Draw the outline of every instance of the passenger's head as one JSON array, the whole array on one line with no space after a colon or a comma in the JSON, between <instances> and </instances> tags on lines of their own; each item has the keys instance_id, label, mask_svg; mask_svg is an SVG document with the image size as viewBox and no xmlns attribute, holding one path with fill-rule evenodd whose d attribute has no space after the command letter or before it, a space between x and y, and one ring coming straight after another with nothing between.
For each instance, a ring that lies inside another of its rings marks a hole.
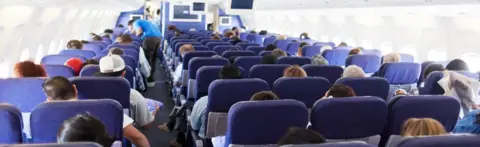
<instances>
[{"instance_id":1,"label":"passenger's head","mask_svg":"<svg viewBox=\"0 0 480 147\"><path fill-rule=\"evenodd\" d=\"M293 65L288 67L284 70L283 77L307 77L307 75L305 71L300 66L296 65Z\"/></svg>"},{"instance_id":2,"label":"passenger's head","mask_svg":"<svg viewBox=\"0 0 480 147\"><path fill-rule=\"evenodd\" d=\"M326 141L324 137L320 134L319 133L309 129L295 127L291 127L285 135L281 138L277 144L278 146L287 145L291 145L310 144L317 144L326 143Z\"/></svg>"},{"instance_id":3,"label":"passenger's head","mask_svg":"<svg viewBox=\"0 0 480 147\"><path fill-rule=\"evenodd\" d=\"M94 142L99 144L105 147L109 147L114 143L114 139L109 136L106 127L102 121L88 114L79 114L75 116L68 119L64 121L59 130L57 134L57 140L59 143L76 142Z\"/></svg>"},{"instance_id":4,"label":"passenger's head","mask_svg":"<svg viewBox=\"0 0 480 147\"><path fill-rule=\"evenodd\" d=\"M57 76L46 80L42 86L43 90L45 93L47 97L47 101L57 101L76 100L77 98L77 90L74 84L73 84L66 78L61 76Z\"/></svg>"},{"instance_id":5,"label":"passenger's head","mask_svg":"<svg viewBox=\"0 0 480 147\"><path fill-rule=\"evenodd\" d=\"M231 38L235 36L235 32L233 31L228 31L223 35L226 37Z\"/></svg>"},{"instance_id":6,"label":"passenger's head","mask_svg":"<svg viewBox=\"0 0 480 147\"><path fill-rule=\"evenodd\" d=\"M310 45L306 42L301 42L299 46L299 48L302 48L308 45Z\"/></svg>"},{"instance_id":7,"label":"passenger's head","mask_svg":"<svg viewBox=\"0 0 480 147\"><path fill-rule=\"evenodd\" d=\"M441 64L432 64L428 65L427 67L425 67L423 75L422 75L424 79L426 79L430 73L437 71L444 71L445 69L443 65Z\"/></svg>"},{"instance_id":8,"label":"passenger's head","mask_svg":"<svg viewBox=\"0 0 480 147\"><path fill-rule=\"evenodd\" d=\"M42 65L35 64L34 62L30 61L23 61L15 64L13 71L13 76L17 78L28 77L47 77L46 71Z\"/></svg>"},{"instance_id":9,"label":"passenger's head","mask_svg":"<svg viewBox=\"0 0 480 147\"><path fill-rule=\"evenodd\" d=\"M131 44L133 41L132 37L130 35L126 34L125 34L123 35L122 35L116 38L116 42L118 42L120 44Z\"/></svg>"},{"instance_id":10,"label":"passenger's head","mask_svg":"<svg viewBox=\"0 0 480 147\"><path fill-rule=\"evenodd\" d=\"M268 55L264 55L262 59L261 64L276 64L277 60L277 57L276 56L271 54L266 54Z\"/></svg>"},{"instance_id":11,"label":"passenger's head","mask_svg":"<svg viewBox=\"0 0 480 147\"><path fill-rule=\"evenodd\" d=\"M273 100L277 100L279 99L277 95L274 93L270 91L261 91L256 93L251 97L250 101L260 101Z\"/></svg>"},{"instance_id":12,"label":"passenger's head","mask_svg":"<svg viewBox=\"0 0 480 147\"><path fill-rule=\"evenodd\" d=\"M259 35L267 35L269 33L265 30L261 30L259 33Z\"/></svg>"},{"instance_id":13,"label":"passenger's head","mask_svg":"<svg viewBox=\"0 0 480 147\"><path fill-rule=\"evenodd\" d=\"M69 67L74 71L75 75L77 75L78 76L83 66L83 61L81 59L77 58L71 58L67 60L64 64L64 65Z\"/></svg>"},{"instance_id":14,"label":"passenger's head","mask_svg":"<svg viewBox=\"0 0 480 147\"><path fill-rule=\"evenodd\" d=\"M460 59L455 59L451 61L447 64L446 68L447 70L456 71L468 71L469 69L467 63Z\"/></svg>"},{"instance_id":15,"label":"passenger's head","mask_svg":"<svg viewBox=\"0 0 480 147\"><path fill-rule=\"evenodd\" d=\"M308 45L309 45L309 44L305 42L301 42L303 43L300 43L299 48L298 47L296 55L300 57L304 56L303 53L303 48Z\"/></svg>"},{"instance_id":16,"label":"passenger's head","mask_svg":"<svg viewBox=\"0 0 480 147\"><path fill-rule=\"evenodd\" d=\"M182 45L179 49L180 55L182 55L182 56L189 52L191 52L195 51L194 47L190 44L184 44L186 45Z\"/></svg>"},{"instance_id":17,"label":"passenger's head","mask_svg":"<svg viewBox=\"0 0 480 147\"><path fill-rule=\"evenodd\" d=\"M104 32L106 34L113 34L115 32L111 29L105 29Z\"/></svg>"},{"instance_id":18,"label":"passenger's head","mask_svg":"<svg viewBox=\"0 0 480 147\"><path fill-rule=\"evenodd\" d=\"M302 39L310 39L308 33L305 32L301 34L299 38Z\"/></svg>"},{"instance_id":19,"label":"passenger's head","mask_svg":"<svg viewBox=\"0 0 480 147\"><path fill-rule=\"evenodd\" d=\"M360 48L355 48L353 49L352 49L349 51L349 55L355 55L362 54L362 52Z\"/></svg>"},{"instance_id":20,"label":"passenger's head","mask_svg":"<svg viewBox=\"0 0 480 147\"><path fill-rule=\"evenodd\" d=\"M341 42L338 46L339 47L344 47L348 46L345 42Z\"/></svg>"},{"instance_id":21,"label":"passenger's head","mask_svg":"<svg viewBox=\"0 0 480 147\"><path fill-rule=\"evenodd\" d=\"M241 41L241 40L238 36L234 36L230 38L232 39L230 40L235 41Z\"/></svg>"},{"instance_id":22,"label":"passenger's head","mask_svg":"<svg viewBox=\"0 0 480 147\"><path fill-rule=\"evenodd\" d=\"M232 64L228 64L228 65L223 66L221 70L220 69L219 78L222 79L240 79L242 78L242 74L240 69L236 65Z\"/></svg>"},{"instance_id":23,"label":"passenger's head","mask_svg":"<svg viewBox=\"0 0 480 147\"><path fill-rule=\"evenodd\" d=\"M361 78L366 77L366 76L362 68L358 66L354 65L349 65L351 66L346 67L344 70L342 77L346 77Z\"/></svg>"},{"instance_id":24,"label":"passenger's head","mask_svg":"<svg viewBox=\"0 0 480 147\"><path fill-rule=\"evenodd\" d=\"M329 65L328 59L327 61L321 54L317 54L313 56L311 60L312 60L312 64L315 65Z\"/></svg>"},{"instance_id":25,"label":"passenger's head","mask_svg":"<svg viewBox=\"0 0 480 147\"><path fill-rule=\"evenodd\" d=\"M287 37L284 35L279 35L277 38L277 40L286 40Z\"/></svg>"},{"instance_id":26,"label":"passenger's head","mask_svg":"<svg viewBox=\"0 0 480 147\"><path fill-rule=\"evenodd\" d=\"M396 63L401 61L401 57L400 54L396 53L390 53L385 55L384 55L383 59L383 63Z\"/></svg>"},{"instance_id":27,"label":"passenger's head","mask_svg":"<svg viewBox=\"0 0 480 147\"><path fill-rule=\"evenodd\" d=\"M272 44L270 44L265 47L265 51L272 51L276 49L277 48L276 45Z\"/></svg>"},{"instance_id":28,"label":"passenger's head","mask_svg":"<svg viewBox=\"0 0 480 147\"><path fill-rule=\"evenodd\" d=\"M332 97L336 98L347 97L351 97L356 96L352 88L346 85L340 84L335 84L327 91L326 96L327 97Z\"/></svg>"},{"instance_id":29,"label":"passenger's head","mask_svg":"<svg viewBox=\"0 0 480 147\"><path fill-rule=\"evenodd\" d=\"M108 55L119 55L120 56L124 55L124 50L120 48L115 47L115 48L110 49L108 53Z\"/></svg>"},{"instance_id":30,"label":"passenger's head","mask_svg":"<svg viewBox=\"0 0 480 147\"><path fill-rule=\"evenodd\" d=\"M173 31L177 29L175 25L170 25L166 28L170 31Z\"/></svg>"},{"instance_id":31,"label":"passenger's head","mask_svg":"<svg viewBox=\"0 0 480 147\"><path fill-rule=\"evenodd\" d=\"M94 59L89 59L87 60L83 63L83 64L82 68L88 65L98 65L99 63L100 62Z\"/></svg>"},{"instance_id":32,"label":"passenger's head","mask_svg":"<svg viewBox=\"0 0 480 147\"><path fill-rule=\"evenodd\" d=\"M119 56L117 55L108 55L106 56L101 58L99 62L100 72L95 73L94 75L97 76L118 77L124 77L125 75L125 68L126 68L124 60Z\"/></svg>"},{"instance_id":33,"label":"passenger's head","mask_svg":"<svg viewBox=\"0 0 480 147\"><path fill-rule=\"evenodd\" d=\"M277 58L282 57L286 57L287 56L286 52L280 49L276 49L272 51L271 54L277 57Z\"/></svg>"},{"instance_id":34,"label":"passenger's head","mask_svg":"<svg viewBox=\"0 0 480 147\"><path fill-rule=\"evenodd\" d=\"M409 136L429 136L442 135L446 134L446 131L444 127L441 123L434 119L428 118L411 118L406 121L405 122L403 128L402 136L406 137Z\"/></svg>"},{"instance_id":35,"label":"passenger's head","mask_svg":"<svg viewBox=\"0 0 480 147\"><path fill-rule=\"evenodd\" d=\"M210 38L216 40L220 40L221 39L218 35L214 35Z\"/></svg>"},{"instance_id":36,"label":"passenger's head","mask_svg":"<svg viewBox=\"0 0 480 147\"><path fill-rule=\"evenodd\" d=\"M70 49L82 49L83 47L83 45L81 41L77 40L70 40L67 44L67 48Z\"/></svg>"},{"instance_id":37,"label":"passenger's head","mask_svg":"<svg viewBox=\"0 0 480 147\"><path fill-rule=\"evenodd\" d=\"M134 24L135 20L129 20L128 23L128 29L131 31L133 31L133 22Z\"/></svg>"},{"instance_id":38,"label":"passenger's head","mask_svg":"<svg viewBox=\"0 0 480 147\"><path fill-rule=\"evenodd\" d=\"M258 32L251 30L253 31L248 32L251 34L256 34Z\"/></svg>"}]
</instances>

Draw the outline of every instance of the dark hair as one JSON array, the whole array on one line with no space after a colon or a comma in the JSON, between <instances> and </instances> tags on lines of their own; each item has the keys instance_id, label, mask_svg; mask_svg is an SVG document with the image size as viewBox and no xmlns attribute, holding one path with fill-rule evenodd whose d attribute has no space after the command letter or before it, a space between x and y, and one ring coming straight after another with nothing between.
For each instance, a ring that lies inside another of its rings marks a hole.
<instances>
[{"instance_id":1,"label":"dark hair","mask_svg":"<svg viewBox=\"0 0 480 147\"><path fill-rule=\"evenodd\" d=\"M59 130L57 134L57 138L58 142L62 143L67 142L76 142L85 141L98 143L104 147L109 147L113 144L114 140L113 138L109 136L106 128L102 121L88 114L79 114L75 116L68 119L64 121Z\"/></svg>"},{"instance_id":2,"label":"dark hair","mask_svg":"<svg viewBox=\"0 0 480 147\"><path fill-rule=\"evenodd\" d=\"M237 57L238 56L233 56L228 58L230 64L234 64L235 60Z\"/></svg>"},{"instance_id":3,"label":"dark hair","mask_svg":"<svg viewBox=\"0 0 480 147\"><path fill-rule=\"evenodd\" d=\"M427 67L425 67L423 75L422 75L424 79L426 79L430 73L437 71L441 71L445 70L445 69L442 64L432 64L428 65Z\"/></svg>"},{"instance_id":4,"label":"dark hair","mask_svg":"<svg viewBox=\"0 0 480 147\"><path fill-rule=\"evenodd\" d=\"M124 26L125 25L119 24L118 27L123 28Z\"/></svg>"},{"instance_id":5,"label":"dark hair","mask_svg":"<svg viewBox=\"0 0 480 147\"><path fill-rule=\"evenodd\" d=\"M256 34L258 32L254 31L250 31L250 34Z\"/></svg>"},{"instance_id":6,"label":"dark hair","mask_svg":"<svg viewBox=\"0 0 480 147\"><path fill-rule=\"evenodd\" d=\"M211 39L218 40L222 39L217 35L215 34L213 35L212 35Z\"/></svg>"},{"instance_id":7,"label":"dark hair","mask_svg":"<svg viewBox=\"0 0 480 147\"><path fill-rule=\"evenodd\" d=\"M319 133L312 130L307 129L303 128L295 127L290 127L287 133L278 141L277 145L279 146L286 145L305 144L317 144L326 143L326 141L324 137L320 134Z\"/></svg>"},{"instance_id":8,"label":"dark hair","mask_svg":"<svg viewBox=\"0 0 480 147\"><path fill-rule=\"evenodd\" d=\"M123 54L124 56L124 50L120 48L114 47L116 48L113 48L109 50L109 54L122 56Z\"/></svg>"},{"instance_id":9,"label":"dark hair","mask_svg":"<svg viewBox=\"0 0 480 147\"><path fill-rule=\"evenodd\" d=\"M128 23L129 26L134 25L132 24L136 21L134 20L129 20Z\"/></svg>"},{"instance_id":10,"label":"dark hair","mask_svg":"<svg viewBox=\"0 0 480 147\"><path fill-rule=\"evenodd\" d=\"M261 91L256 93L251 97L250 101L258 101L273 100L277 100L279 99L277 95L274 93L270 91Z\"/></svg>"},{"instance_id":11,"label":"dark hair","mask_svg":"<svg viewBox=\"0 0 480 147\"><path fill-rule=\"evenodd\" d=\"M133 40L131 36L126 34L123 35L119 36L118 36L115 41L121 44L129 44L133 42Z\"/></svg>"},{"instance_id":12,"label":"dark hair","mask_svg":"<svg viewBox=\"0 0 480 147\"><path fill-rule=\"evenodd\" d=\"M265 30L261 30L259 33L259 35L267 35L269 33Z\"/></svg>"},{"instance_id":13,"label":"dark hair","mask_svg":"<svg viewBox=\"0 0 480 147\"><path fill-rule=\"evenodd\" d=\"M157 9L157 10L156 14L160 14L161 13L161 9Z\"/></svg>"},{"instance_id":14,"label":"dark hair","mask_svg":"<svg viewBox=\"0 0 480 147\"><path fill-rule=\"evenodd\" d=\"M232 31L237 30L239 28L237 27L232 27Z\"/></svg>"},{"instance_id":15,"label":"dark hair","mask_svg":"<svg viewBox=\"0 0 480 147\"><path fill-rule=\"evenodd\" d=\"M339 97L349 97L356 96L352 88L346 85L340 84L334 84L329 90L328 95L326 96Z\"/></svg>"},{"instance_id":16,"label":"dark hair","mask_svg":"<svg viewBox=\"0 0 480 147\"><path fill-rule=\"evenodd\" d=\"M92 35L92 39L95 41L102 41L103 39L99 36L95 34L96 35Z\"/></svg>"},{"instance_id":17,"label":"dark hair","mask_svg":"<svg viewBox=\"0 0 480 147\"><path fill-rule=\"evenodd\" d=\"M283 57L287 56L286 52L280 49L277 49L273 50L271 54L277 57L277 58L282 57Z\"/></svg>"},{"instance_id":18,"label":"dark hair","mask_svg":"<svg viewBox=\"0 0 480 147\"><path fill-rule=\"evenodd\" d=\"M104 33L108 33L111 34L115 32L111 29L106 29L105 28Z\"/></svg>"},{"instance_id":19,"label":"dark hair","mask_svg":"<svg viewBox=\"0 0 480 147\"><path fill-rule=\"evenodd\" d=\"M468 71L469 69L467 63L460 59L455 59L451 61L447 64L446 68L447 70L458 71Z\"/></svg>"},{"instance_id":20,"label":"dark hair","mask_svg":"<svg viewBox=\"0 0 480 147\"><path fill-rule=\"evenodd\" d=\"M476 118L475 122L476 124L480 124L480 113L478 113L476 114Z\"/></svg>"},{"instance_id":21,"label":"dark hair","mask_svg":"<svg viewBox=\"0 0 480 147\"><path fill-rule=\"evenodd\" d=\"M307 35L309 34L305 32L301 34L299 38L302 39L310 39L309 35Z\"/></svg>"},{"instance_id":22,"label":"dark hair","mask_svg":"<svg viewBox=\"0 0 480 147\"><path fill-rule=\"evenodd\" d=\"M82 68L88 65L98 65L99 63L99 61L94 59L89 59L87 60L83 63Z\"/></svg>"},{"instance_id":23,"label":"dark hair","mask_svg":"<svg viewBox=\"0 0 480 147\"><path fill-rule=\"evenodd\" d=\"M304 46L310 45L306 42L301 42L299 46L301 48L306 47Z\"/></svg>"},{"instance_id":24,"label":"dark hair","mask_svg":"<svg viewBox=\"0 0 480 147\"><path fill-rule=\"evenodd\" d=\"M47 77L46 71L42 65L35 64L34 62L30 61L22 61L24 62L19 62L15 64L14 68L13 72L14 71L17 77Z\"/></svg>"},{"instance_id":25,"label":"dark hair","mask_svg":"<svg viewBox=\"0 0 480 147\"><path fill-rule=\"evenodd\" d=\"M237 45L238 43L242 43L243 41L237 36L235 36L231 38L231 42L233 45Z\"/></svg>"},{"instance_id":26,"label":"dark hair","mask_svg":"<svg viewBox=\"0 0 480 147\"><path fill-rule=\"evenodd\" d=\"M228 64L228 65L223 66L219 73L219 78L222 79L240 79L242 78L242 74L240 70L236 65L232 64Z\"/></svg>"},{"instance_id":27,"label":"dark hair","mask_svg":"<svg viewBox=\"0 0 480 147\"><path fill-rule=\"evenodd\" d=\"M273 44L270 44L265 47L265 51L272 51L277 48L277 46Z\"/></svg>"},{"instance_id":28,"label":"dark hair","mask_svg":"<svg viewBox=\"0 0 480 147\"><path fill-rule=\"evenodd\" d=\"M46 80L42 86L43 89L46 95L53 100L68 100L74 98L76 95L75 89L73 85L67 78L61 76L57 76Z\"/></svg>"},{"instance_id":29,"label":"dark hair","mask_svg":"<svg viewBox=\"0 0 480 147\"><path fill-rule=\"evenodd\" d=\"M262 64L276 64L277 58L276 56L271 54L266 54L268 55L263 56L261 63Z\"/></svg>"},{"instance_id":30,"label":"dark hair","mask_svg":"<svg viewBox=\"0 0 480 147\"><path fill-rule=\"evenodd\" d=\"M168 30L173 31L177 29L175 25L169 25L167 28Z\"/></svg>"},{"instance_id":31,"label":"dark hair","mask_svg":"<svg viewBox=\"0 0 480 147\"><path fill-rule=\"evenodd\" d=\"M93 74L93 76L97 76L102 77L100 76L109 77L118 77L122 76L123 72L124 74L125 69L115 72L111 72L107 73L97 72Z\"/></svg>"},{"instance_id":32,"label":"dark hair","mask_svg":"<svg viewBox=\"0 0 480 147\"><path fill-rule=\"evenodd\" d=\"M72 49L82 49L83 47L83 45L81 41L77 40L70 40L67 44L67 48Z\"/></svg>"}]
</instances>

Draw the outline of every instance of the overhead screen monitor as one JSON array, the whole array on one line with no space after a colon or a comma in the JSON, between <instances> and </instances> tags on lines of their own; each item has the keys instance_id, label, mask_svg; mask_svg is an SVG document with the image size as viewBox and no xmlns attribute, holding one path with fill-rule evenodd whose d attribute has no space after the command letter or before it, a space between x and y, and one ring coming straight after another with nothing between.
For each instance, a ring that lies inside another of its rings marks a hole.
<instances>
[{"instance_id":1,"label":"overhead screen monitor","mask_svg":"<svg viewBox=\"0 0 480 147\"><path fill-rule=\"evenodd\" d=\"M253 14L255 5L254 4L255 0L228 0L222 7L225 9L226 13L233 15L251 15Z\"/></svg>"},{"instance_id":2,"label":"overhead screen monitor","mask_svg":"<svg viewBox=\"0 0 480 147\"><path fill-rule=\"evenodd\" d=\"M135 14L131 14L130 16L130 20L132 20L143 19L143 15Z\"/></svg>"},{"instance_id":3,"label":"overhead screen monitor","mask_svg":"<svg viewBox=\"0 0 480 147\"><path fill-rule=\"evenodd\" d=\"M206 7L208 6L203 2L194 2L192 3L191 12L193 14L205 14L207 9Z\"/></svg>"},{"instance_id":4,"label":"overhead screen monitor","mask_svg":"<svg viewBox=\"0 0 480 147\"><path fill-rule=\"evenodd\" d=\"M231 3L231 9L245 9L249 10L253 9L253 6L254 0L232 0Z\"/></svg>"},{"instance_id":5,"label":"overhead screen monitor","mask_svg":"<svg viewBox=\"0 0 480 147\"><path fill-rule=\"evenodd\" d=\"M172 4L170 10L170 14L174 14L169 16L171 21L184 22L201 22L201 18L199 14L192 13L192 4Z\"/></svg>"},{"instance_id":6,"label":"overhead screen monitor","mask_svg":"<svg viewBox=\"0 0 480 147\"><path fill-rule=\"evenodd\" d=\"M220 21L220 25L223 26L230 26L231 24L231 17L229 16L221 16L219 17Z\"/></svg>"}]
</instances>

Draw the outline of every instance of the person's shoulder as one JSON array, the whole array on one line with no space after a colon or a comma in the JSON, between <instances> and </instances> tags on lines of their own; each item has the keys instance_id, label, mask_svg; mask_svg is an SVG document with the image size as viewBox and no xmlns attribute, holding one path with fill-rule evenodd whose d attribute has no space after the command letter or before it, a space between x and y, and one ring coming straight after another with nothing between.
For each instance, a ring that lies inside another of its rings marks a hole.
<instances>
[{"instance_id":1,"label":"person's shoulder","mask_svg":"<svg viewBox=\"0 0 480 147\"><path fill-rule=\"evenodd\" d=\"M143 97L141 93L134 89L130 89L130 97Z\"/></svg>"},{"instance_id":2,"label":"person's shoulder","mask_svg":"<svg viewBox=\"0 0 480 147\"><path fill-rule=\"evenodd\" d=\"M134 121L132 118L125 114L123 114L123 121L122 125L123 123L123 128L124 128L129 125L133 123Z\"/></svg>"}]
</instances>

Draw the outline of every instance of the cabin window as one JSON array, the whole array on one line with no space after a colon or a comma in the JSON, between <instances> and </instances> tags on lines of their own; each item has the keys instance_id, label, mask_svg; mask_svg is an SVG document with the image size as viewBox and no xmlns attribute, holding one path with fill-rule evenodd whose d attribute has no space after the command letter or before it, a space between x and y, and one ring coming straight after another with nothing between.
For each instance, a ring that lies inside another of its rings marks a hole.
<instances>
[{"instance_id":1,"label":"cabin window","mask_svg":"<svg viewBox=\"0 0 480 147\"><path fill-rule=\"evenodd\" d=\"M56 51L56 49L57 45L55 41L53 40L52 40L49 45L48 53L49 55L56 54L57 49Z\"/></svg>"},{"instance_id":2,"label":"cabin window","mask_svg":"<svg viewBox=\"0 0 480 147\"><path fill-rule=\"evenodd\" d=\"M37 52L35 58L35 63L40 64L41 60L42 57L44 56L43 51L44 49L43 44L40 44L37 49Z\"/></svg>"},{"instance_id":3,"label":"cabin window","mask_svg":"<svg viewBox=\"0 0 480 147\"><path fill-rule=\"evenodd\" d=\"M321 36L321 37L320 41L323 42L329 42L330 41L328 36Z\"/></svg>"},{"instance_id":4,"label":"cabin window","mask_svg":"<svg viewBox=\"0 0 480 147\"><path fill-rule=\"evenodd\" d=\"M339 36L335 36L334 38L333 36L332 42L333 42L338 45L339 44L342 42L341 38Z\"/></svg>"},{"instance_id":5,"label":"cabin window","mask_svg":"<svg viewBox=\"0 0 480 147\"><path fill-rule=\"evenodd\" d=\"M22 61L29 60L30 56L30 52L28 48L26 48L22 50L20 57L20 61Z\"/></svg>"},{"instance_id":6,"label":"cabin window","mask_svg":"<svg viewBox=\"0 0 480 147\"><path fill-rule=\"evenodd\" d=\"M475 53L466 53L462 55L461 58L463 60L467 63L469 68L471 72L479 72L480 70L480 65L477 63L480 63L480 55Z\"/></svg>"},{"instance_id":7,"label":"cabin window","mask_svg":"<svg viewBox=\"0 0 480 147\"><path fill-rule=\"evenodd\" d=\"M11 69L8 62L6 60L5 62L3 58L0 60L4 62L0 62L0 78L7 78L9 77L9 73L11 70Z\"/></svg>"},{"instance_id":8,"label":"cabin window","mask_svg":"<svg viewBox=\"0 0 480 147\"><path fill-rule=\"evenodd\" d=\"M416 61L417 59L417 50L415 46L411 45L408 45L404 47L400 52L400 53L404 53L409 54L413 56Z\"/></svg>"},{"instance_id":9,"label":"cabin window","mask_svg":"<svg viewBox=\"0 0 480 147\"><path fill-rule=\"evenodd\" d=\"M58 53L64 49L66 48L66 44L64 39L62 39L64 38L60 39L60 41L58 45L57 52Z\"/></svg>"},{"instance_id":10,"label":"cabin window","mask_svg":"<svg viewBox=\"0 0 480 147\"><path fill-rule=\"evenodd\" d=\"M381 51L383 55L391 53L393 51L392 44L391 42L382 42L380 46L380 51Z\"/></svg>"},{"instance_id":11,"label":"cabin window","mask_svg":"<svg viewBox=\"0 0 480 147\"><path fill-rule=\"evenodd\" d=\"M372 43L368 40L362 40L361 44L361 48L362 47L365 49L372 49L373 48Z\"/></svg>"},{"instance_id":12,"label":"cabin window","mask_svg":"<svg viewBox=\"0 0 480 147\"><path fill-rule=\"evenodd\" d=\"M428 57L426 58L430 61L446 61L447 59L447 57L446 52L441 51L437 51L432 49L432 51L431 49L428 53Z\"/></svg>"}]
</instances>

